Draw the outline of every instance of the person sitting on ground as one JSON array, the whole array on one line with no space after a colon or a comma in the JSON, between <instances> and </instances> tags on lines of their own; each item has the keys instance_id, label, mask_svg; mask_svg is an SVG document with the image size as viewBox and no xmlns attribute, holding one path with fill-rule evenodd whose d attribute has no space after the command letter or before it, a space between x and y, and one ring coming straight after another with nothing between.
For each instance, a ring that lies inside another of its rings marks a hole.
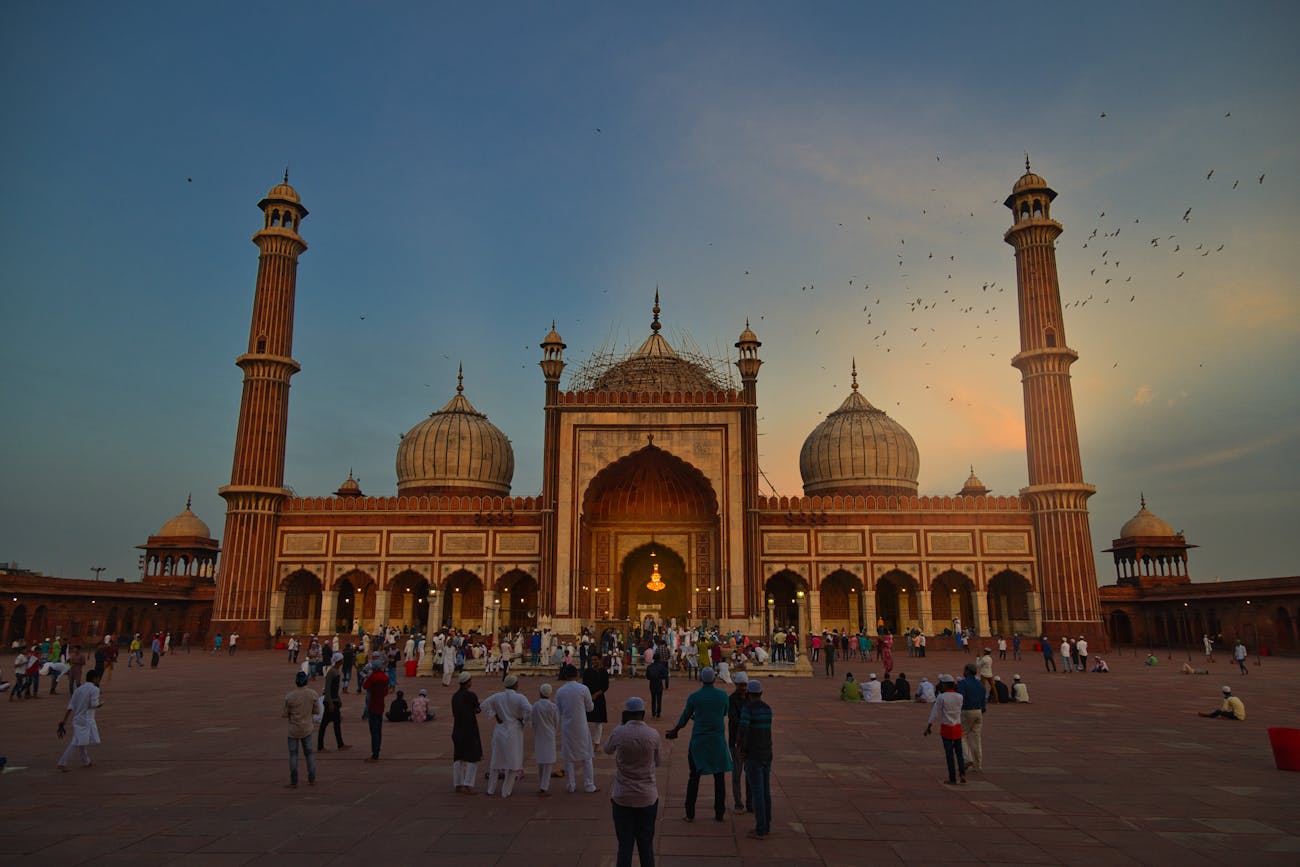
<instances>
[{"instance_id":1,"label":"person sitting on ground","mask_svg":"<svg viewBox=\"0 0 1300 867\"><path fill-rule=\"evenodd\" d=\"M1158 664L1158 660L1154 653L1150 653L1148 657L1144 660L1144 664L1148 666L1155 666Z\"/></svg>"},{"instance_id":2,"label":"person sitting on ground","mask_svg":"<svg viewBox=\"0 0 1300 867\"><path fill-rule=\"evenodd\" d=\"M929 682L927 677L923 676L919 684L915 694L915 701L925 703L933 703L936 697L935 688L933 684Z\"/></svg>"},{"instance_id":3,"label":"person sitting on ground","mask_svg":"<svg viewBox=\"0 0 1300 867\"><path fill-rule=\"evenodd\" d=\"M863 700L867 702L878 702L882 701L882 688L876 674L872 673L869 677L869 681L862 685Z\"/></svg>"},{"instance_id":4,"label":"person sitting on ground","mask_svg":"<svg viewBox=\"0 0 1300 867\"><path fill-rule=\"evenodd\" d=\"M997 697L998 703L1009 703L1011 700L1011 695L1006 685L1002 680L1000 676L995 676L993 684Z\"/></svg>"},{"instance_id":5,"label":"person sitting on ground","mask_svg":"<svg viewBox=\"0 0 1300 867\"><path fill-rule=\"evenodd\" d=\"M1210 674L1208 669L1193 668L1189 663L1184 663L1181 670L1183 674L1188 675L1193 674L1202 675L1206 675Z\"/></svg>"},{"instance_id":6,"label":"person sitting on ground","mask_svg":"<svg viewBox=\"0 0 1300 867\"><path fill-rule=\"evenodd\" d=\"M412 713L404 697L404 691L398 690L394 699L391 704L386 718L391 722L411 721Z\"/></svg>"},{"instance_id":7,"label":"person sitting on ground","mask_svg":"<svg viewBox=\"0 0 1300 867\"><path fill-rule=\"evenodd\" d=\"M910 684L904 673L900 672L894 684L894 695L892 700L899 701L906 701L910 700L912 694Z\"/></svg>"},{"instance_id":8,"label":"person sitting on ground","mask_svg":"<svg viewBox=\"0 0 1300 867\"><path fill-rule=\"evenodd\" d=\"M421 689L416 699L412 702L411 707L412 720L419 722L426 722L435 720L435 713L429 703L426 689Z\"/></svg>"},{"instance_id":9,"label":"person sitting on ground","mask_svg":"<svg viewBox=\"0 0 1300 867\"><path fill-rule=\"evenodd\" d=\"M881 695L881 700L885 702L889 702L894 700L895 688L893 681L888 678L888 673L880 683Z\"/></svg>"},{"instance_id":10,"label":"person sitting on ground","mask_svg":"<svg viewBox=\"0 0 1300 867\"><path fill-rule=\"evenodd\" d=\"M1016 673L1013 677L1012 698L1015 703L1030 703L1029 692L1026 684L1023 683L1020 675Z\"/></svg>"},{"instance_id":11,"label":"person sitting on ground","mask_svg":"<svg viewBox=\"0 0 1300 867\"><path fill-rule=\"evenodd\" d=\"M861 686L854 678L853 674L850 672L845 675L845 681L841 684L840 697L840 701L863 701L863 696Z\"/></svg>"},{"instance_id":12,"label":"person sitting on ground","mask_svg":"<svg viewBox=\"0 0 1300 867\"><path fill-rule=\"evenodd\" d=\"M1224 685L1222 689L1223 701L1219 709L1212 712L1198 712L1198 716L1209 718L1218 718L1244 721L1247 717L1243 702L1238 698L1232 695L1231 686Z\"/></svg>"},{"instance_id":13,"label":"person sitting on ground","mask_svg":"<svg viewBox=\"0 0 1300 867\"><path fill-rule=\"evenodd\" d=\"M1091 670L1094 673L1109 673L1110 670L1108 665L1103 658L1098 656L1094 665Z\"/></svg>"}]
</instances>

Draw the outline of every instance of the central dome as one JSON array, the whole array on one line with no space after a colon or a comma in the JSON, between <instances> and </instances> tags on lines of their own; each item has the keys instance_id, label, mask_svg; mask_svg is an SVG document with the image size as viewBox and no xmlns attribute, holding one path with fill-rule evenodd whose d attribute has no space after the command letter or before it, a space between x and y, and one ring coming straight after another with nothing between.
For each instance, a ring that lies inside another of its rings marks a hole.
<instances>
[{"instance_id":1,"label":"central dome","mask_svg":"<svg viewBox=\"0 0 1300 867\"><path fill-rule=\"evenodd\" d=\"M629 357L611 366L596 378L591 387L592 391L664 392L712 392L724 389L703 366L679 355L661 334L659 298L656 290L651 335Z\"/></svg>"},{"instance_id":2,"label":"central dome","mask_svg":"<svg viewBox=\"0 0 1300 867\"><path fill-rule=\"evenodd\" d=\"M832 412L807 437L800 452L800 467L805 495L824 494L867 495L916 495L918 490L919 452L913 438L904 428L860 394L854 369L852 391L838 409Z\"/></svg>"},{"instance_id":3,"label":"central dome","mask_svg":"<svg viewBox=\"0 0 1300 867\"><path fill-rule=\"evenodd\" d=\"M463 395L463 375L458 375L457 393L444 407L413 427L401 440L396 461L399 495L477 495L500 496L509 495L514 466L513 450L507 437L482 414L477 411Z\"/></svg>"}]
</instances>

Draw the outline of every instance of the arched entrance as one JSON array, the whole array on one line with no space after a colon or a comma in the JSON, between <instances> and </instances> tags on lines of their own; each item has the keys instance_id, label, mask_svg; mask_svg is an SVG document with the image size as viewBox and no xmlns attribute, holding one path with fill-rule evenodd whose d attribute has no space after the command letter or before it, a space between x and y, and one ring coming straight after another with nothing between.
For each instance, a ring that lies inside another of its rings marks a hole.
<instances>
[{"instance_id":1,"label":"arched entrance","mask_svg":"<svg viewBox=\"0 0 1300 867\"><path fill-rule=\"evenodd\" d=\"M11 645L14 641L25 642L27 622L26 609L25 605L19 604L14 609L10 619L6 642Z\"/></svg>"},{"instance_id":2,"label":"arched entrance","mask_svg":"<svg viewBox=\"0 0 1300 867\"><path fill-rule=\"evenodd\" d=\"M321 608L322 589L320 580L313 574L304 570L299 570L288 577L283 585L284 599L283 626L285 632L292 634L314 634L318 627Z\"/></svg>"},{"instance_id":3,"label":"arched entrance","mask_svg":"<svg viewBox=\"0 0 1300 867\"><path fill-rule=\"evenodd\" d=\"M689 621L692 617L689 582L684 561L674 550L658 543L651 543L637 548L626 556L621 565L621 597L625 606L620 613L622 618L639 625L648 617L653 617L657 623L676 619L680 624Z\"/></svg>"},{"instance_id":4,"label":"arched entrance","mask_svg":"<svg viewBox=\"0 0 1300 867\"><path fill-rule=\"evenodd\" d=\"M538 585L535 578L522 570L512 570L503 574L496 584L497 593L500 600L500 628L516 631L530 632L537 624Z\"/></svg>"},{"instance_id":5,"label":"arched entrance","mask_svg":"<svg viewBox=\"0 0 1300 867\"><path fill-rule=\"evenodd\" d=\"M578 611L587 619L615 618L638 622L651 615L677 618L679 623L718 619L723 598L719 569L719 522L717 498L712 485L699 469L651 443L609 465L595 475L584 494L581 521L581 577L578 581ZM647 590L655 562L659 565L663 591Z\"/></svg>"},{"instance_id":6,"label":"arched entrance","mask_svg":"<svg viewBox=\"0 0 1300 867\"><path fill-rule=\"evenodd\" d=\"M821 626L823 630L837 630L854 634L863 628L861 610L862 583L856 576L845 570L839 570L824 578L820 588L820 606Z\"/></svg>"},{"instance_id":7,"label":"arched entrance","mask_svg":"<svg viewBox=\"0 0 1300 867\"><path fill-rule=\"evenodd\" d=\"M784 628L795 627L801 639L806 631L802 622L801 610L805 603L807 584L802 576L791 570L782 570L771 576L765 585L767 608L769 616L768 633L772 633L779 627Z\"/></svg>"},{"instance_id":8,"label":"arched entrance","mask_svg":"<svg viewBox=\"0 0 1300 867\"><path fill-rule=\"evenodd\" d=\"M1127 613L1121 610L1116 610L1111 613L1111 637L1113 642L1119 645L1134 643L1132 624Z\"/></svg>"},{"instance_id":9,"label":"arched entrance","mask_svg":"<svg viewBox=\"0 0 1300 867\"><path fill-rule=\"evenodd\" d=\"M918 598L919 587L915 578L900 570L892 570L879 578L876 583L877 621L883 621L883 627L896 634L918 622ZM876 628L881 628L882 624L878 623Z\"/></svg>"},{"instance_id":10,"label":"arched entrance","mask_svg":"<svg viewBox=\"0 0 1300 867\"><path fill-rule=\"evenodd\" d=\"M962 627L975 626L971 595L975 585L967 575L953 570L948 570L936 577L931 583L931 612L934 626L940 631L945 627L952 627L955 620L959 619Z\"/></svg>"},{"instance_id":11,"label":"arched entrance","mask_svg":"<svg viewBox=\"0 0 1300 867\"><path fill-rule=\"evenodd\" d=\"M45 605L37 606L33 617L31 630L34 641L39 641L48 636L48 611Z\"/></svg>"},{"instance_id":12,"label":"arched entrance","mask_svg":"<svg viewBox=\"0 0 1300 867\"><path fill-rule=\"evenodd\" d=\"M1030 611L1029 598L1031 587L1027 579L1019 573L1005 569L990 580L987 595L990 626L995 633L1008 634L1033 634L1036 628Z\"/></svg>"},{"instance_id":13,"label":"arched entrance","mask_svg":"<svg viewBox=\"0 0 1300 867\"><path fill-rule=\"evenodd\" d=\"M450 574L445 580L440 594L442 603L441 622L444 627L450 627L465 632L476 629L482 631L487 625L484 621L484 587L480 578L467 570L459 570Z\"/></svg>"},{"instance_id":14,"label":"arched entrance","mask_svg":"<svg viewBox=\"0 0 1300 867\"><path fill-rule=\"evenodd\" d=\"M1275 630L1275 651L1291 651L1295 649L1295 635L1294 622L1287 608L1280 605L1276 610L1276 615L1274 620Z\"/></svg>"},{"instance_id":15,"label":"arched entrance","mask_svg":"<svg viewBox=\"0 0 1300 867\"><path fill-rule=\"evenodd\" d=\"M406 570L395 576L389 583L390 599L388 622L400 628L411 630L423 630L428 622L429 608L429 581L413 570Z\"/></svg>"}]
</instances>

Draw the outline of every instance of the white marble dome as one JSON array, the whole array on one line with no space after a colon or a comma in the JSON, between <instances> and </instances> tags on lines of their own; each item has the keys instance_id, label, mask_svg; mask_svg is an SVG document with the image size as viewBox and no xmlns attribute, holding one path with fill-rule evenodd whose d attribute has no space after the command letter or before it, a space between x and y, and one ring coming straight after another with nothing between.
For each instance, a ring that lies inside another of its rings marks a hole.
<instances>
[{"instance_id":1,"label":"white marble dome","mask_svg":"<svg viewBox=\"0 0 1300 867\"><path fill-rule=\"evenodd\" d=\"M918 490L919 452L914 440L905 428L873 405L859 393L855 376L850 394L837 410L830 413L806 438L800 453L800 467L805 495L916 495Z\"/></svg>"},{"instance_id":2,"label":"white marble dome","mask_svg":"<svg viewBox=\"0 0 1300 867\"><path fill-rule=\"evenodd\" d=\"M514 468L513 450L508 438L463 396L463 382L457 386L457 393L444 407L413 427L402 439L395 459L399 495L489 495L504 496L509 494Z\"/></svg>"}]
</instances>

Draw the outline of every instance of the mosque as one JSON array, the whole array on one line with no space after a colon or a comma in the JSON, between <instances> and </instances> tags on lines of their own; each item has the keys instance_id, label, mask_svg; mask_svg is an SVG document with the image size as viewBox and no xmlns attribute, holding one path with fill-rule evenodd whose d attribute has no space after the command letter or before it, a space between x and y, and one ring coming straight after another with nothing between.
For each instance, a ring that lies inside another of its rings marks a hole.
<instances>
[{"instance_id":1,"label":"mosque","mask_svg":"<svg viewBox=\"0 0 1300 867\"><path fill-rule=\"evenodd\" d=\"M287 177L259 202L264 223L252 238L260 252L247 350L236 361L245 374L230 484L219 489L228 508L212 618L214 629L239 632L248 643L278 631L331 633L384 623L466 629L543 628L567 635L588 625L676 620L764 634L780 624L809 630L917 627L933 635L959 622L979 633L1066 634L1105 640L1086 505L1095 489L1084 482L1068 371L1078 355L1067 344L1054 253L1061 225L1050 217L1055 192L1027 166L1005 201L1013 220L1003 239L1015 249L1021 349L1010 362L1022 373L1029 485L1016 493L994 497L973 473L955 493L919 494L919 452L911 434L861 393L854 369L850 395L809 433L799 456L803 497L770 497L759 494L758 419L761 340L746 324L736 340L735 379L725 363L670 344L662 331L657 293L647 336L635 350L584 360L564 379L566 345L554 325L540 342L542 490L522 497L511 489L515 457L511 443L483 411L492 408L459 384L444 406L410 428L397 447L395 495L366 496L351 475L332 496L296 497L284 484L289 379L300 369L291 352L297 260L308 247L300 231L309 213Z\"/></svg>"}]
</instances>

